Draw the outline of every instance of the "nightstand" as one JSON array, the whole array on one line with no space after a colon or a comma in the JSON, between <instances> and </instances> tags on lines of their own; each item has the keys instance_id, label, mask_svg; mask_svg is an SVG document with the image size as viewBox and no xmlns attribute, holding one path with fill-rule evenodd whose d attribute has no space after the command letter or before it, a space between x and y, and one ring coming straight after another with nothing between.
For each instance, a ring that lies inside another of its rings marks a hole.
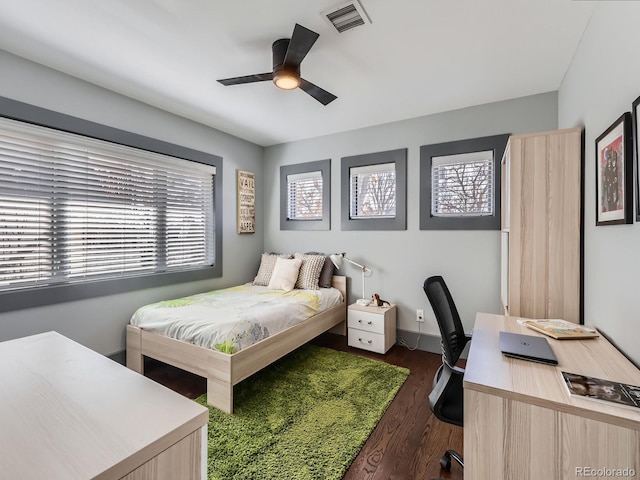
<instances>
[{"instance_id":1,"label":"nightstand","mask_svg":"<svg viewBox=\"0 0 640 480\"><path fill-rule=\"evenodd\" d=\"M357 304L353 304L348 307L348 345L359 348L383 354L387 352L396 342L396 305L382 307L374 306L362 306Z\"/></svg>"}]
</instances>

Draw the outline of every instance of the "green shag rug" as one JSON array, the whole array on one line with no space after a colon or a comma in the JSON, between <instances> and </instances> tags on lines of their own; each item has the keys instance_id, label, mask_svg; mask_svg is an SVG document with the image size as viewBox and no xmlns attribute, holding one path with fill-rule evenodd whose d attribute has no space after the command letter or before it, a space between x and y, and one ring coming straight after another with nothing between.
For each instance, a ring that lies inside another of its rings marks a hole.
<instances>
[{"instance_id":1,"label":"green shag rug","mask_svg":"<svg viewBox=\"0 0 640 480\"><path fill-rule=\"evenodd\" d=\"M234 415L228 415L211 406L208 430L208 480L256 479L265 480L316 479L320 480L341 479L409 374L407 369L322 347L307 345L300 348L239 384L234 388ZM195 400L206 407L206 394Z\"/></svg>"}]
</instances>

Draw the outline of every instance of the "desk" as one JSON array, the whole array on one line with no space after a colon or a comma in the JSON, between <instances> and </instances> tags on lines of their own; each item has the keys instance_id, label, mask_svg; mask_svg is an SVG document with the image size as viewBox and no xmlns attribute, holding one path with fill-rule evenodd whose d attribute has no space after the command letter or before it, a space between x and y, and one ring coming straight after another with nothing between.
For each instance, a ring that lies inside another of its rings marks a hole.
<instances>
[{"instance_id":1,"label":"desk","mask_svg":"<svg viewBox=\"0 0 640 480\"><path fill-rule=\"evenodd\" d=\"M0 343L0 477L8 479L38 480L43 479L90 479L165 480L205 478L206 439L207 409L97 353L53 332Z\"/></svg>"},{"instance_id":2,"label":"desk","mask_svg":"<svg viewBox=\"0 0 640 480\"><path fill-rule=\"evenodd\" d=\"M640 385L640 371L602 337L586 340L548 340L559 362L558 367L504 357L500 352L499 331L541 335L517 323L514 317L477 313L464 379L464 479L493 480L556 479L561 480L587 477L598 469L628 469L626 476L609 471L597 478L640 478L640 410L611 406L601 402L571 397L562 383L561 370Z\"/></svg>"}]
</instances>

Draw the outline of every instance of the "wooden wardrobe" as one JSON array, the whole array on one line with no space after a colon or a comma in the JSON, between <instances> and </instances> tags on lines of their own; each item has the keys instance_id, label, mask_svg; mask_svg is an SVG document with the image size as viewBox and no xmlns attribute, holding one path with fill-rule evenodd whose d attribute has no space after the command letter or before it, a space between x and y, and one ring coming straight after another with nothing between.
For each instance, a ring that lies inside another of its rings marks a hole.
<instances>
[{"instance_id":1,"label":"wooden wardrobe","mask_svg":"<svg viewBox=\"0 0 640 480\"><path fill-rule=\"evenodd\" d=\"M582 129L569 129L541 133L511 136L502 161L502 279L501 292L503 309L508 315L532 318L559 318L578 323L582 322L583 288L582 274L583 254L583 178Z\"/></svg>"}]
</instances>

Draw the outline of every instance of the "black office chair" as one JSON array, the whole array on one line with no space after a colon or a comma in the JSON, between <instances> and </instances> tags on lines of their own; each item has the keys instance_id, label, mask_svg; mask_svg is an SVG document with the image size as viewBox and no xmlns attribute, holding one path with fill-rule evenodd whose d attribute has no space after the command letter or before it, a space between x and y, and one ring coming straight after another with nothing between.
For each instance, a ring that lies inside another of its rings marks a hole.
<instances>
[{"instance_id":1,"label":"black office chair","mask_svg":"<svg viewBox=\"0 0 640 480\"><path fill-rule=\"evenodd\" d=\"M423 288L428 298L433 310L440 330L443 359L443 363L435 375L432 390L429 396L429 405L435 416L441 421L463 427L463 381L464 369L455 365L471 336L465 333L457 310L451 295L442 276L432 276L425 280ZM459 453L453 450L447 450L440 461L441 467L447 472L451 470L451 462L452 458L464 468L463 458Z\"/></svg>"}]
</instances>

